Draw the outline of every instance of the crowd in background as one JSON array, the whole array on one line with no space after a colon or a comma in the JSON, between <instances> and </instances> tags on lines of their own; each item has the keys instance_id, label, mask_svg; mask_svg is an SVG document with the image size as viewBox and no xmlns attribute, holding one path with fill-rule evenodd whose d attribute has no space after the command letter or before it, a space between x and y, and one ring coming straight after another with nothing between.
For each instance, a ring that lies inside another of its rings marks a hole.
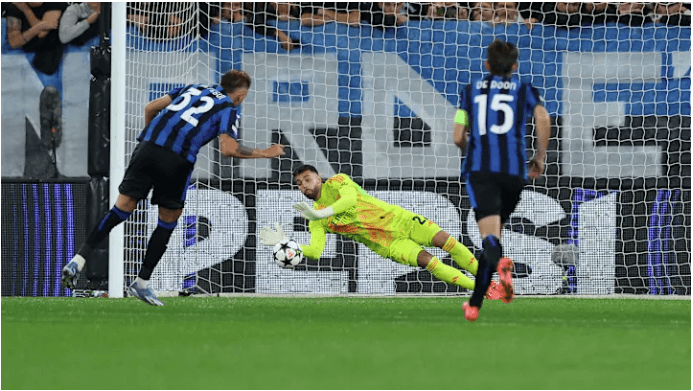
<instances>
[{"instance_id":1,"label":"crowd in background","mask_svg":"<svg viewBox=\"0 0 693 391\"><path fill-rule=\"evenodd\" d=\"M207 34L211 25L222 22L245 23L257 33L277 38L287 51L295 48L300 44L294 41L284 32L271 25L269 20L296 20L305 26L317 26L332 22L342 23L353 26L365 24L382 29L397 27L411 20L465 20L485 22L492 25L522 23L531 29L538 23L566 28L607 23L618 23L630 26L640 26L650 23L660 23L670 25L690 26L691 20L690 4L679 2L653 3L641 3L623 2L619 3L545 2L310 2L211 2L194 4L188 3L128 3L128 20L147 36L162 39L177 37L189 31L195 31L203 37ZM185 23L199 19L198 29ZM194 12L199 12L198 18L192 17Z\"/></svg>"},{"instance_id":2,"label":"crowd in background","mask_svg":"<svg viewBox=\"0 0 693 391\"><path fill-rule=\"evenodd\" d=\"M684 26L691 25L691 4L679 2L652 3L624 2L619 3L545 2L303 2L128 2L127 7L128 24L136 27L143 36L157 40L163 40L185 36L207 36L212 25L223 22L243 23L259 34L276 38L285 50L295 49L301 44L268 22L272 20L295 20L306 26L319 26L332 21L356 27L365 24L381 29L395 28L412 20L465 20L507 25L522 23L531 29L538 23L566 28L607 23L618 23L630 26L641 26L653 23ZM97 22L102 10L99 2L68 3L14 2L2 4L2 14L7 20L7 39L11 47L37 53L34 63L35 68L51 75L58 68L65 44L83 44L98 33Z\"/></svg>"},{"instance_id":3,"label":"crowd in background","mask_svg":"<svg viewBox=\"0 0 693 391\"><path fill-rule=\"evenodd\" d=\"M6 36L9 44L13 49L21 48L25 51L37 53L31 64L38 70L47 74L53 74L59 67L64 49L66 44L82 45L97 35L99 30L97 22L101 13L101 2L72 3L62 2L16 2L8 3L2 2L2 17L6 19Z\"/></svg>"}]
</instances>

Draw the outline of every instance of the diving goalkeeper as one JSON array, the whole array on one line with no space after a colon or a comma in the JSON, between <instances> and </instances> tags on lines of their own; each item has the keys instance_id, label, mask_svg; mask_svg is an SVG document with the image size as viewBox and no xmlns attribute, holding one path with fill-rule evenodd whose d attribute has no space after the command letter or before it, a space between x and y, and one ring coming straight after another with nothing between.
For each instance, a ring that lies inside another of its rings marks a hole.
<instances>
[{"instance_id":1,"label":"diving goalkeeper","mask_svg":"<svg viewBox=\"0 0 693 391\"><path fill-rule=\"evenodd\" d=\"M310 244L301 246L306 257L317 260L324 250L326 233L336 233L360 242L381 256L405 265L423 267L440 280L470 290L474 290L474 282L459 270L445 264L423 248L433 246L441 248L450 254L456 263L476 276L478 264L473 254L464 246L433 222L422 216L395 205L389 204L368 194L346 174L338 174L330 178L324 183L314 166L304 165L294 172L294 179L302 194L314 201L313 208L304 202L293 205L309 222L309 228L311 235ZM268 227L263 228L260 233L261 244L273 246L286 237L278 223L276 231ZM501 294L500 288L493 281L485 297L492 300L499 299Z\"/></svg>"}]
</instances>

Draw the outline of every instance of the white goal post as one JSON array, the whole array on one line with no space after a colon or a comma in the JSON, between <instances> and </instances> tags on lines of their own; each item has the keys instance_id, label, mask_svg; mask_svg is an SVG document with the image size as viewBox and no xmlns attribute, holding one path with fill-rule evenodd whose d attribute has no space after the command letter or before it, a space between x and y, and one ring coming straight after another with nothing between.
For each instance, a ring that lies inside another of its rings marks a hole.
<instances>
[{"instance_id":1,"label":"white goal post","mask_svg":"<svg viewBox=\"0 0 693 391\"><path fill-rule=\"evenodd\" d=\"M113 3L111 111L111 194L112 203L144 122L144 104L178 86L195 83L215 84L228 69L243 69L254 81L241 110L240 143L260 149L278 141L286 146L287 156L275 159L239 160L221 156L216 140L200 151L183 214L150 284L157 292L302 294L335 295L461 294L465 291L437 280L426 271L380 258L361 244L330 234L320 261L304 261L294 270L279 269L271 259L271 250L258 242L258 230L279 221L289 236L300 243L308 243L307 224L290 205L305 200L292 183L292 171L304 163L314 165L325 179L339 172L348 174L369 193L428 217L479 255L482 245L460 171L462 157L452 142L453 119L461 87L483 76L486 48L495 38L513 42L520 51L518 75L539 90L553 122L545 177L528 185L501 238L505 254L515 261L517 294L648 295L691 295L691 231L690 104L691 26L671 26L653 21L634 27L615 22L568 27L536 23L530 29L522 20L480 21L414 18L396 27L373 26L366 22L352 26L332 21L316 26L301 25L300 19L278 20L245 13L246 21L228 21L245 14L223 9L217 18L214 3L160 3L152 9L139 9ZM111 232L109 252L109 296L120 297L139 271L149 237L156 225L156 207L144 199L128 222ZM275 36L274 27L298 44L288 52ZM444 262L456 266L442 249L430 250ZM528 155L533 154L533 138L528 135Z\"/></svg>"},{"instance_id":2,"label":"white goal post","mask_svg":"<svg viewBox=\"0 0 693 391\"><path fill-rule=\"evenodd\" d=\"M125 155L125 116L117 113L125 113L126 101L126 31L127 9L125 2L113 2L112 7L111 74L111 122L109 196L111 204L115 204L119 192L118 188L119 182L124 176L126 164ZM124 272L122 255L124 244L124 224L115 227L109 236L109 297L123 297L123 282Z\"/></svg>"}]
</instances>

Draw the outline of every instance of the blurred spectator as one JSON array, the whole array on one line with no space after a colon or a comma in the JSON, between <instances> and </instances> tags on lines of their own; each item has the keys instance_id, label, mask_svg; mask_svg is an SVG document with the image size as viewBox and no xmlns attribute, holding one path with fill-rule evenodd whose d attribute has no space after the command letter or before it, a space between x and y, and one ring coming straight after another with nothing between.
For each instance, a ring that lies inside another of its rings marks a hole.
<instances>
[{"instance_id":1,"label":"blurred spectator","mask_svg":"<svg viewBox=\"0 0 693 391\"><path fill-rule=\"evenodd\" d=\"M328 22L335 21L354 26L359 26L361 19L361 7L360 3L352 2L314 2L312 3L301 3L300 16L302 25L311 26L315 26L322 25Z\"/></svg>"},{"instance_id":2,"label":"blurred spectator","mask_svg":"<svg viewBox=\"0 0 693 391\"><path fill-rule=\"evenodd\" d=\"M142 35L147 35L147 30L149 23L149 7L147 2L128 2L126 7L127 9L127 22L132 25L135 26Z\"/></svg>"},{"instance_id":3,"label":"blurred spectator","mask_svg":"<svg viewBox=\"0 0 693 391\"><path fill-rule=\"evenodd\" d=\"M127 18L129 23L137 27L141 34L155 40L163 40L175 38L183 36L192 35L193 27L197 20L198 7L197 3L163 2L127 2Z\"/></svg>"},{"instance_id":4,"label":"blurred spectator","mask_svg":"<svg viewBox=\"0 0 693 391\"><path fill-rule=\"evenodd\" d=\"M221 9L224 3L216 2L201 2L197 3L199 8L198 15L198 35L203 38L208 36L210 27L213 24L218 24L220 21L220 17Z\"/></svg>"},{"instance_id":5,"label":"blurred spectator","mask_svg":"<svg viewBox=\"0 0 693 391\"><path fill-rule=\"evenodd\" d=\"M690 4L678 2L667 2L663 3L655 3L653 11L654 13L653 17L654 21L670 25L689 26L691 25L691 15Z\"/></svg>"},{"instance_id":6,"label":"blurred spectator","mask_svg":"<svg viewBox=\"0 0 693 391\"><path fill-rule=\"evenodd\" d=\"M222 21L233 23L238 22L242 22L247 19L243 13L243 2L218 2L216 3L209 3L209 16L211 24L218 24ZM200 10L204 13L203 6ZM198 3L201 5L204 3Z\"/></svg>"},{"instance_id":7,"label":"blurred spectator","mask_svg":"<svg viewBox=\"0 0 693 391\"><path fill-rule=\"evenodd\" d=\"M409 20L420 20L428 17L428 11L430 3L422 2L405 2L402 8L404 13L406 14Z\"/></svg>"},{"instance_id":8,"label":"blurred spectator","mask_svg":"<svg viewBox=\"0 0 693 391\"><path fill-rule=\"evenodd\" d=\"M154 17L153 24L150 28L152 37L157 37L160 39L170 39L187 36L191 36L198 31L193 27L196 25L199 12L198 3L170 2L166 3L160 2L153 2L152 13Z\"/></svg>"},{"instance_id":9,"label":"blurred spectator","mask_svg":"<svg viewBox=\"0 0 693 391\"><path fill-rule=\"evenodd\" d=\"M616 22L617 18L615 9L615 5L604 2L600 2L596 3L583 3L582 11L586 17L587 21L589 21L593 24L601 24L609 22Z\"/></svg>"},{"instance_id":10,"label":"blurred spectator","mask_svg":"<svg viewBox=\"0 0 693 391\"><path fill-rule=\"evenodd\" d=\"M469 17L469 13L467 8L463 7L456 2L431 2L428 7L427 17L431 19L442 19L463 20L467 20Z\"/></svg>"},{"instance_id":11,"label":"blurred spectator","mask_svg":"<svg viewBox=\"0 0 693 391\"><path fill-rule=\"evenodd\" d=\"M477 2L475 3L471 3L471 9L470 20L475 21L480 21L494 23L495 17L494 2Z\"/></svg>"},{"instance_id":12,"label":"blurred spectator","mask_svg":"<svg viewBox=\"0 0 693 391\"><path fill-rule=\"evenodd\" d=\"M60 20L59 27L59 38L62 43L66 43L70 42L75 45L83 45L90 39L98 35L99 28L97 22L101 12L101 2L85 2L83 3L75 3L67 7Z\"/></svg>"},{"instance_id":13,"label":"blurred spectator","mask_svg":"<svg viewBox=\"0 0 693 391\"><path fill-rule=\"evenodd\" d=\"M520 16L517 7L517 2L499 2L495 4L495 15L494 19L495 23L499 23L507 25L519 22Z\"/></svg>"},{"instance_id":14,"label":"blurred spectator","mask_svg":"<svg viewBox=\"0 0 693 391\"><path fill-rule=\"evenodd\" d=\"M559 27L573 27L592 22L592 18L582 11L582 4L579 2L558 2L554 3L544 2L531 2L529 3L521 3L519 7L519 14L523 17L527 27L531 29L535 23L540 22L547 25L553 25Z\"/></svg>"},{"instance_id":15,"label":"blurred spectator","mask_svg":"<svg viewBox=\"0 0 693 391\"><path fill-rule=\"evenodd\" d=\"M276 2L278 3L273 3L275 7L277 14L277 19L282 20L301 19L301 6L295 3L285 2Z\"/></svg>"},{"instance_id":16,"label":"blurred spectator","mask_svg":"<svg viewBox=\"0 0 693 391\"><path fill-rule=\"evenodd\" d=\"M384 29L398 26L407 22L409 18L401 12L403 5L401 2L371 2L370 5L366 3L362 3L361 17L361 21L368 23L373 26Z\"/></svg>"},{"instance_id":17,"label":"blurred spectator","mask_svg":"<svg viewBox=\"0 0 693 391\"><path fill-rule=\"evenodd\" d=\"M649 15L651 8L649 4L634 2L622 2L617 6L618 23L633 26L641 26L649 22L653 22Z\"/></svg>"},{"instance_id":18,"label":"blurred spectator","mask_svg":"<svg viewBox=\"0 0 693 391\"><path fill-rule=\"evenodd\" d=\"M221 2L218 11L212 11L212 22L217 25L220 21L235 22L240 22L245 21L245 17L243 14L243 3L239 2Z\"/></svg>"},{"instance_id":19,"label":"blurred spectator","mask_svg":"<svg viewBox=\"0 0 693 391\"><path fill-rule=\"evenodd\" d=\"M274 3L260 2L245 2L243 5L243 14L246 18L246 22L255 33L276 38L284 49L288 51L292 50L298 47L299 43L295 42L285 33L279 29L268 25L266 21L273 19L277 19L277 12L273 4Z\"/></svg>"},{"instance_id":20,"label":"blurred spectator","mask_svg":"<svg viewBox=\"0 0 693 391\"><path fill-rule=\"evenodd\" d=\"M380 9L382 10L384 17L394 17L394 24L398 26L407 22L409 17L402 11L403 6L403 2L381 2L377 3Z\"/></svg>"},{"instance_id":21,"label":"blurred spectator","mask_svg":"<svg viewBox=\"0 0 693 391\"><path fill-rule=\"evenodd\" d=\"M58 28L61 15L67 7L67 3L16 2L11 4L5 4L7 23L7 36L8 42L12 48L21 48L25 51L37 53L32 62L34 68L45 74L54 74L60 64L64 47L58 36Z\"/></svg>"}]
</instances>

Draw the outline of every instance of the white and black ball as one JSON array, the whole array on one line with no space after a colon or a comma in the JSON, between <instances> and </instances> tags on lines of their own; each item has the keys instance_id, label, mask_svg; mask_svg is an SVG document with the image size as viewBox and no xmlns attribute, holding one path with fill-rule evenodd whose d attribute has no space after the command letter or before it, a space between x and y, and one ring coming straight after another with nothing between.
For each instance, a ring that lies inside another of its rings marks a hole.
<instances>
[{"instance_id":1,"label":"white and black ball","mask_svg":"<svg viewBox=\"0 0 693 391\"><path fill-rule=\"evenodd\" d=\"M303 251L300 245L294 241L287 238L276 244L273 249L273 259L277 265L283 268L292 268L299 264L303 258Z\"/></svg>"}]
</instances>

